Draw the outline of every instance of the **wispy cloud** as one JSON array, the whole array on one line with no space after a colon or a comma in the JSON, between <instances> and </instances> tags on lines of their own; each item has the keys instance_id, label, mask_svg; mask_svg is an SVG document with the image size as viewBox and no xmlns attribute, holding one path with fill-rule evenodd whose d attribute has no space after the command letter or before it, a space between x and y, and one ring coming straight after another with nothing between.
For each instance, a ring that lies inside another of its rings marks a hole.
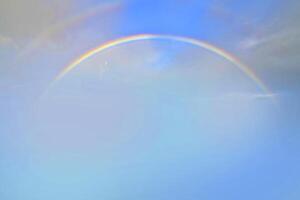
<instances>
[{"instance_id":1,"label":"wispy cloud","mask_svg":"<svg viewBox=\"0 0 300 200\"><path fill-rule=\"evenodd\" d=\"M248 101L265 100L273 100L278 97L278 94L274 93L269 94L261 93L254 93L248 92L250 93L244 92L245 93L239 92L235 92L237 93L231 93L214 96L208 97L200 97L201 100L210 101L218 101L222 102L231 101L237 102L235 101Z\"/></svg>"},{"instance_id":2,"label":"wispy cloud","mask_svg":"<svg viewBox=\"0 0 300 200\"><path fill-rule=\"evenodd\" d=\"M65 1L60 1L56 0L49 2L50 1L30 0L25 1L13 0L2 0L0 3L0 19L1 35L15 39L22 40L34 37L38 33L58 18L64 15L70 7L70 3L69 0Z\"/></svg>"},{"instance_id":3,"label":"wispy cloud","mask_svg":"<svg viewBox=\"0 0 300 200\"><path fill-rule=\"evenodd\" d=\"M19 45L12 39L13 38L7 37L0 35L0 48L1 46L4 47L13 47L15 49L19 49Z\"/></svg>"},{"instance_id":4,"label":"wispy cloud","mask_svg":"<svg viewBox=\"0 0 300 200\"><path fill-rule=\"evenodd\" d=\"M290 46L295 42L299 40L300 33L300 29L294 28L293 28L289 30L284 30L270 34L266 34L262 36L255 36L247 38L240 43L240 48L248 49L252 48L256 48L268 46L272 45L273 49L274 48L276 44L278 48L284 46L288 47L289 46Z\"/></svg>"}]
</instances>

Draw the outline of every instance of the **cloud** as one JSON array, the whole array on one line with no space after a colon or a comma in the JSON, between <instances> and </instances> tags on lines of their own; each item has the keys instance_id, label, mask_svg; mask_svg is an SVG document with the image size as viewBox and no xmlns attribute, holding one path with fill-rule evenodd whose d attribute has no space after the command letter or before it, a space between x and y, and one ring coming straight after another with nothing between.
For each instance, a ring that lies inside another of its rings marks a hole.
<instances>
[{"instance_id":1,"label":"cloud","mask_svg":"<svg viewBox=\"0 0 300 200\"><path fill-rule=\"evenodd\" d=\"M272 93L268 94L260 93L249 93L251 92L245 93L240 93L236 92L238 93L229 93L217 96L212 97L202 98L200 99L211 101L235 101L233 102L240 101L246 101L263 100L274 100L278 95L279 94Z\"/></svg>"},{"instance_id":2,"label":"cloud","mask_svg":"<svg viewBox=\"0 0 300 200\"><path fill-rule=\"evenodd\" d=\"M62 46L60 38L63 34L64 41L70 34L68 31L83 21L101 14L106 14L109 12L118 10L121 6L121 2L117 1L112 1L108 3L100 3L94 6L90 6L86 9L82 9L62 18L60 20L56 20L56 22L51 24L44 29L34 38L32 40L27 47L19 54L22 56L27 56L31 52L37 49L50 42L56 41L58 46Z\"/></svg>"},{"instance_id":3,"label":"cloud","mask_svg":"<svg viewBox=\"0 0 300 200\"><path fill-rule=\"evenodd\" d=\"M279 6L275 7L267 21L262 22L255 32L252 33L245 37L237 43L237 50L247 63L255 68L259 73L274 90L285 90L293 88L297 88L300 84L299 75L300 77L300 70L299 66L300 60L299 53L300 55L300 22L298 19L300 16L299 10L300 2L289 0Z\"/></svg>"},{"instance_id":4,"label":"cloud","mask_svg":"<svg viewBox=\"0 0 300 200\"><path fill-rule=\"evenodd\" d=\"M70 6L70 1L62 1L56 0L52 1L32 0L21 1L17 0L2 0L0 4L0 28L1 26L0 34L6 37L10 37L16 39L25 39L33 37L50 24L54 22L58 18L66 13Z\"/></svg>"},{"instance_id":5,"label":"cloud","mask_svg":"<svg viewBox=\"0 0 300 200\"><path fill-rule=\"evenodd\" d=\"M12 38L8 37L7 37L0 35L0 47L12 47L16 49L20 48L19 47Z\"/></svg>"},{"instance_id":6,"label":"cloud","mask_svg":"<svg viewBox=\"0 0 300 200\"><path fill-rule=\"evenodd\" d=\"M274 98L278 95L274 93L269 94L255 93L233 93L229 94L223 97L227 98L244 99L249 99L253 100L260 99L267 99Z\"/></svg>"},{"instance_id":7,"label":"cloud","mask_svg":"<svg viewBox=\"0 0 300 200\"><path fill-rule=\"evenodd\" d=\"M276 48L289 47L293 47L294 42L299 42L300 29L298 28L300 24L297 19L300 17L298 10L300 3L296 1L289 0L280 7L280 13L272 15L268 21L260 27L257 27L256 31L249 36L245 38L240 43L240 47L245 49L252 48L269 48L269 50ZM275 7L275 9L279 9L279 7ZM276 10L273 11L276 12Z\"/></svg>"}]
</instances>

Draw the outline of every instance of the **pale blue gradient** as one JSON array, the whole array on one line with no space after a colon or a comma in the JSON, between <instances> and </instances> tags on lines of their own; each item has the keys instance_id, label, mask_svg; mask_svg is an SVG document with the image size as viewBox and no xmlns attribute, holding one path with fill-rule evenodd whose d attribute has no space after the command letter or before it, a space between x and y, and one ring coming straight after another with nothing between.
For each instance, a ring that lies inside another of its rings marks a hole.
<instances>
[{"instance_id":1,"label":"pale blue gradient","mask_svg":"<svg viewBox=\"0 0 300 200\"><path fill-rule=\"evenodd\" d=\"M0 6L8 11L0 13L0 200L7 200L150 200L171 200L175 199L194 200L241 200L298 200L300 196L300 128L299 57L300 49L298 35L299 2L291 0L246 1L238 0L221 1L189 0L176 0L148 1L144 0L120 1L117 9L105 11L80 20L45 39L39 47L22 57L24 51L44 29L93 7L110 1L56 1L30 0L26 3L4 0ZM207 41L233 53L252 68L272 90L279 104L275 105L267 95L262 94L255 84L233 66L218 56L199 48L185 44L167 41L131 43L97 55L78 66L45 95L45 91L58 73L73 60L90 49L110 40L126 36L145 33L178 35ZM108 69L101 72L103 66Z\"/></svg>"}]
</instances>

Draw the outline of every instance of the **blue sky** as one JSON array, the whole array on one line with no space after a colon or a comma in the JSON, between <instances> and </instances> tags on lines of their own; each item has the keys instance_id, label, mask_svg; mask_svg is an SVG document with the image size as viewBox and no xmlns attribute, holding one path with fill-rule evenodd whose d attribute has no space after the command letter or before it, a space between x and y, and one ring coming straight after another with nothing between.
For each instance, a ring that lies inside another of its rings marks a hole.
<instances>
[{"instance_id":1,"label":"blue sky","mask_svg":"<svg viewBox=\"0 0 300 200\"><path fill-rule=\"evenodd\" d=\"M152 1L143 0L113 1L91 0L86 1L72 0L2 0L0 7L0 200L65 199L79 200L160 199L214 200L221 199L246 199L298 200L300 196L300 141L299 132L300 103L299 57L300 49L298 16L299 2L291 0L284 1L274 0L259 1L225 0L174 0ZM245 74L221 56L201 47L170 39L142 40L115 46L88 58L51 87L54 79L63 68L87 51L108 41L137 34L164 34L204 41L223 49L246 63L271 90L271 94L266 94Z\"/></svg>"}]
</instances>

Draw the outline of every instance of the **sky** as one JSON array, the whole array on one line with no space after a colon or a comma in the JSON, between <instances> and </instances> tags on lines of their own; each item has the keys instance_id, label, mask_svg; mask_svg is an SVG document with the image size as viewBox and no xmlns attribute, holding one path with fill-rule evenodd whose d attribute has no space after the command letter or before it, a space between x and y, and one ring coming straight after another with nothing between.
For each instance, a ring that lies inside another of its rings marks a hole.
<instances>
[{"instance_id":1,"label":"sky","mask_svg":"<svg viewBox=\"0 0 300 200\"><path fill-rule=\"evenodd\" d=\"M300 67L299 12L300 2L296 0L256 0L250 1L232 0L27 0L0 0L0 200L50 200L54 199L91 200L148 200L153 199L162 200L181 199L188 200L249 199L296 200L300 199L300 129L299 125L300 109Z\"/></svg>"}]
</instances>

